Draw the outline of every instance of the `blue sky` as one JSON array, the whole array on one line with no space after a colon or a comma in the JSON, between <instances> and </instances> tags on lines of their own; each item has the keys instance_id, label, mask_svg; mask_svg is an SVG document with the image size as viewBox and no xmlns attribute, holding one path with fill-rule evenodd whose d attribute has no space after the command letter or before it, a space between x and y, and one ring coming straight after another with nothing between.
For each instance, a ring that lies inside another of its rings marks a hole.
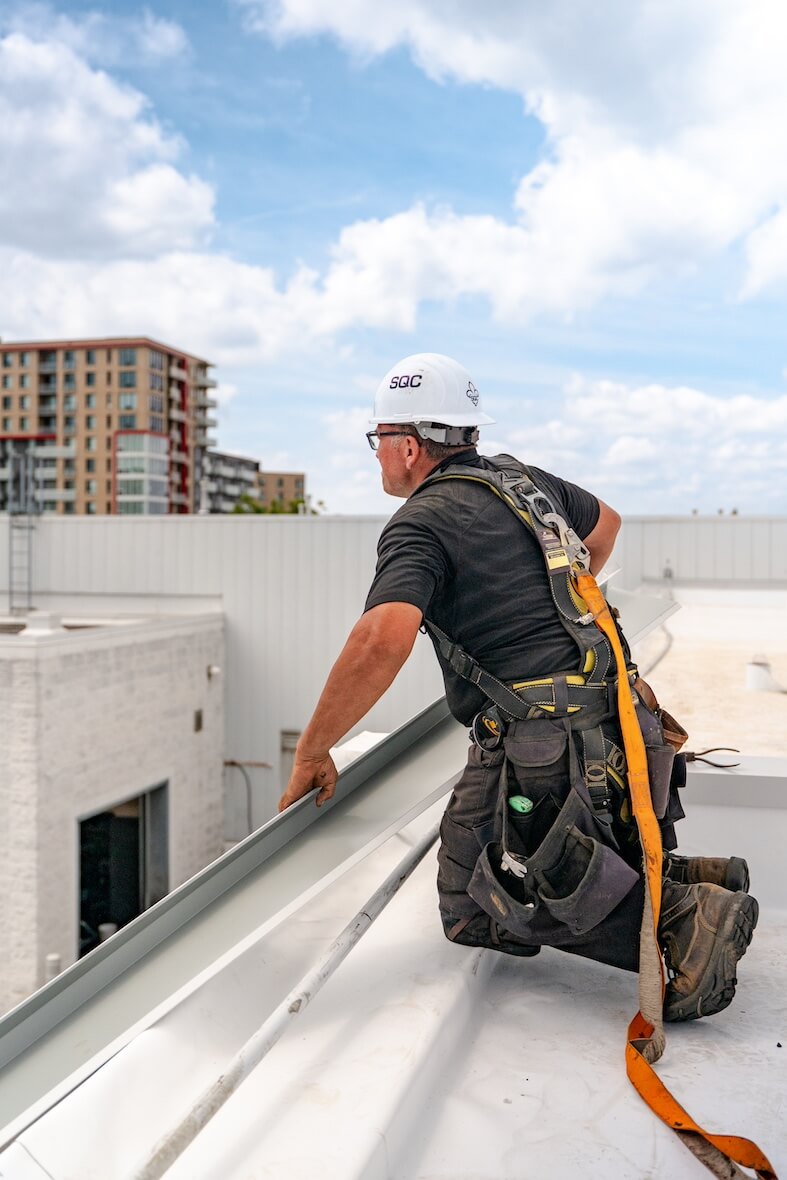
<instances>
[{"instance_id":1,"label":"blue sky","mask_svg":"<svg viewBox=\"0 0 787 1180\"><path fill-rule=\"evenodd\" d=\"M625 512L787 512L787 350L784 327L787 286L787 155L783 150L787 16L776 1L758 6L756 19L733 0L665 0L659 7L613 0L599 14L575 0L558 7L520 0L481 6L471 0L217 0L216 4L0 4L0 170L8 180L0 194L0 333L5 339L143 332L212 359L220 385L218 445L259 458L265 467L306 469L311 493L335 512L388 512L397 505L380 491L377 466L362 437L376 382L399 357L420 350L444 351L465 363L497 423L482 435L488 450L505 449L580 481Z\"/></svg>"}]
</instances>

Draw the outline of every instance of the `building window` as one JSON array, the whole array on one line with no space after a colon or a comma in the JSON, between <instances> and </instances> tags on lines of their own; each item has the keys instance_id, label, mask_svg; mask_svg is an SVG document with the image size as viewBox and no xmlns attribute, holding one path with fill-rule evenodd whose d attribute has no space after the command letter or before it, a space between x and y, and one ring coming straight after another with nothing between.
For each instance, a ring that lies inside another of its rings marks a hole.
<instances>
[{"instance_id":1,"label":"building window","mask_svg":"<svg viewBox=\"0 0 787 1180\"><path fill-rule=\"evenodd\" d=\"M4 368L8 368L12 367L13 363L13 353L9 352L3 352L2 357L2 364Z\"/></svg>"},{"instance_id":2,"label":"building window","mask_svg":"<svg viewBox=\"0 0 787 1180\"><path fill-rule=\"evenodd\" d=\"M2 428L4 432L11 432L12 428L12 421L10 417L6 417L2 419Z\"/></svg>"},{"instance_id":3,"label":"building window","mask_svg":"<svg viewBox=\"0 0 787 1180\"><path fill-rule=\"evenodd\" d=\"M72 502L66 502L63 506L64 513L70 515L75 514L75 504Z\"/></svg>"},{"instance_id":4,"label":"building window","mask_svg":"<svg viewBox=\"0 0 787 1180\"><path fill-rule=\"evenodd\" d=\"M28 410L30 407L30 399L29 395L21 395L19 401L20 405L20 409L24 410Z\"/></svg>"},{"instance_id":5,"label":"building window","mask_svg":"<svg viewBox=\"0 0 787 1180\"><path fill-rule=\"evenodd\" d=\"M137 383L135 371L124 371L119 374L119 383L121 388L135 388Z\"/></svg>"},{"instance_id":6,"label":"building window","mask_svg":"<svg viewBox=\"0 0 787 1180\"><path fill-rule=\"evenodd\" d=\"M91 366L96 364L96 352L92 349L88 349L85 353L85 364Z\"/></svg>"},{"instance_id":7,"label":"building window","mask_svg":"<svg viewBox=\"0 0 787 1180\"><path fill-rule=\"evenodd\" d=\"M164 409L163 398L157 395L153 394L149 398L149 408L152 413L162 414Z\"/></svg>"},{"instance_id":8,"label":"building window","mask_svg":"<svg viewBox=\"0 0 787 1180\"><path fill-rule=\"evenodd\" d=\"M64 472L69 473L74 473L76 468L75 461L72 459L68 459L64 461ZM53 465L55 462L53 459L52 461Z\"/></svg>"},{"instance_id":9,"label":"building window","mask_svg":"<svg viewBox=\"0 0 787 1180\"><path fill-rule=\"evenodd\" d=\"M109 386L112 384L112 374L110 370L106 370L106 385Z\"/></svg>"},{"instance_id":10,"label":"building window","mask_svg":"<svg viewBox=\"0 0 787 1180\"><path fill-rule=\"evenodd\" d=\"M135 393L123 393L119 395L119 410L135 410L137 407L137 398ZM128 374L121 374L121 378L130 375Z\"/></svg>"},{"instance_id":11,"label":"building window","mask_svg":"<svg viewBox=\"0 0 787 1180\"><path fill-rule=\"evenodd\" d=\"M2 397L2 410L10 410L12 407L12 398L7 395Z\"/></svg>"},{"instance_id":12,"label":"building window","mask_svg":"<svg viewBox=\"0 0 787 1180\"><path fill-rule=\"evenodd\" d=\"M73 369L75 365L75 354L73 350L65 350L63 354L63 367L66 369Z\"/></svg>"},{"instance_id":13,"label":"building window","mask_svg":"<svg viewBox=\"0 0 787 1180\"><path fill-rule=\"evenodd\" d=\"M106 470L109 474L110 473L112 469L112 460L109 458L107 458L106 463Z\"/></svg>"},{"instance_id":14,"label":"building window","mask_svg":"<svg viewBox=\"0 0 787 1180\"><path fill-rule=\"evenodd\" d=\"M21 417L20 420L20 432L26 432L29 427L29 422L27 417Z\"/></svg>"},{"instance_id":15,"label":"building window","mask_svg":"<svg viewBox=\"0 0 787 1180\"><path fill-rule=\"evenodd\" d=\"M86 408L90 409L95 408L96 403L96 399L94 394L87 394L85 400Z\"/></svg>"},{"instance_id":16,"label":"building window","mask_svg":"<svg viewBox=\"0 0 787 1180\"><path fill-rule=\"evenodd\" d=\"M155 416L150 416L150 428L153 432L162 433L164 432L164 423L162 418Z\"/></svg>"},{"instance_id":17,"label":"building window","mask_svg":"<svg viewBox=\"0 0 787 1180\"><path fill-rule=\"evenodd\" d=\"M96 514L96 507L95 502L91 500L86 502L86 514Z\"/></svg>"},{"instance_id":18,"label":"building window","mask_svg":"<svg viewBox=\"0 0 787 1180\"><path fill-rule=\"evenodd\" d=\"M96 382L96 373L92 371L86 373L85 378L86 385L89 387L95 386Z\"/></svg>"},{"instance_id":19,"label":"building window","mask_svg":"<svg viewBox=\"0 0 787 1180\"><path fill-rule=\"evenodd\" d=\"M86 460L86 471L90 473L95 472L96 466L96 462L94 458L90 458Z\"/></svg>"},{"instance_id":20,"label":"building window","mask_svg":"<svg viewBox=\"0 0 787 1180\"><path fill-rule=\"evenodd\" d=\"M88 479L86 482L86 492L88 495L92 495L96 493L97 483L96 479Z\"/></svg>"},{"instance_id":21,"label":"building window","mask_svg":"<svg viewBox=\"0 0 787 1180\"><path fill-rule=\"evenodd\" d=\"M112 418L110 414L106 414L106 430L110 430L112 426Z\"/></svg>"},{"instance_id":22,"label":"building window","mask_svg":"<svg viewBox=\"0 0 787 1180\"><path fill-rule=\"evenodd\" d=\"M119 349L119 364L122 366L136 366L136 349L131 348Z\"/></svg>"},{"instance_id":23,"label":"building window","mask_svg":"<svg viewBox=\"0 0 787 1180\"><path fill-rule=\"evenodd\" d=\"M29 374L21 374L19 380L20 388L26 389L30 387L30 379Z\"/></svg>"},{"instance_id":24,"label":"building window","mask_svg":"<svg viewBox=\"0 0 787 1180\"><path fill-rule=\"evenodd\" d=\"M2 388L9 389L13 387L13 379L10 375L4 374L2 377Z\"/></svg>"},{"instance_id":25,"label":"building window","mask_svg":"<svg viewBox=\"0 0 787 1180\"><path fill-rule=\"evenodd\" d=\"M19 365L24 368L28 367L30 362L30 354L25 351L18 354L19 358Z\"/></svg>"},{"instance_id":26,"label":"building window","mask_svg":"<svg viewBox=\"0 0 787 1180\"><path fill-rule=\"evenodd\" d=\"M106 350L106 360L107 364L112 363L112 349L108 348Z\"/></svg>"},{"instance_id":27,"label":"building window","mask_svg":"<svg viewBox=\"0 0 787 1180\"><path fill-rule=\"evenodd\" d=\"M69 372L64 374L63 385L64 390L74 390L76 387L75 373Z\"/></svg>"},{"instance_id":28,"label":"building window","mask_svg":"<svg viewBox=\"0 0 787 1180\"><path fill-rule=\"evenodd\" d=\"M85 426L86 430L94 430L96 427L96 415L86 415Z\"/></svg>"},{"instance_id":29,"label":"building window","mask_svg":"<svg viewBox=\"0 0 787 1180\"><path fill-rule=\"evenodd\" d=\"M97 448L96 440L95 436L89 436L86 440L86 451L95 451Z\"/></svg>"},{"instance_id":30,"label":"building window","mask_svg":"<svg viewBox=\"0 0 787 1180\"><path fill-rule=\"evenodd\" d=\"M63 400L63 406L64 410L68 411L72 411L76 409L76 397L73 395L66 395Z\"/></svg>"},{"instance_id":31,"label":"building window","mask_svg":"<svg viewBox=\"0 0 787 1180\"><path fill-rule=\"evenodd\" d=\"M151 369L160 370L164 369L164 356L161 352L153 350L149 350L149 365Z\"/></svg>"},{"instance_id":32,"label":"building window","mask_svg":"<svg viewBox=\"0 0 787 1180\"><path fill-rule=\"evenodd\" d=\"M136 415L132 414L120 414L119 419L119 423L120 429L126 429L131 430L136 429Z\"/></svg>"},{"instance_id":33,"label":"building window","mask_svg":"<svg viewBox=\"0 0 787 1180\"><path fill-rule=\"evenodd\" d=\"M63 428L65 433L74 433L76 426L76 419L72 416L66 416L64 419L64 423Z\"/></svg>"}]
</instances>

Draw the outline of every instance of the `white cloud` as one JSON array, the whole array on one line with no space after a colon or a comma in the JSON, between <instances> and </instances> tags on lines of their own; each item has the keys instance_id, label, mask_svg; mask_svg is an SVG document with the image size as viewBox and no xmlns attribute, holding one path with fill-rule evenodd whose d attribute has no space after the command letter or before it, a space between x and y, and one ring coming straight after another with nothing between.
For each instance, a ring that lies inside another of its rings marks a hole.
<instances>
[{"instance_id":1,"label":"white cloud","mask_svg":"<svg viewBox=\"0 0 787 1180\"><path fill-rule=\"evenodd\" d=\"M171 20L157 16L148 7L132 15L115 16L94 9L73 16L62 13L46 3L21 3L10 7L0 18L0 33L19 32L33 40L47 40L64 45L83 58L105 67L134 64L157 64L163 61L182 57L190 51L188 38L183 27Z\"/></svg>"},{"instance_id":2,"label":"white cloud","mask_svg":"<svg viewBox=\"0 0 787 1180\"><path fill-rule=\"evenodd\" d=\"M687 511L692 505L709 512L721 505L753 512L783 510L784 488L773 476L774 471L787 470L787 395L768 398L753 395L717 396L697 389L659 385L635 387L612 381L593 381L577 376L567 385L559 418L509 433L508 444L520 457L586 485L623 511Z\"/></svg>"},{"instance_id":3,"label":"white cloud","mask_svg":"<svg viewBox=\"0 0 787 1180\"><path fill-rule=\"evenodd\" d=\"M599 7L574 2L555 7L536 0L504 0L492 6L464 0L397 0L397 4L368 0L239 0L252 27L278 39L326 33L368 58L404 45L427 75L515 90L546 128L550 157L523 179L517 198L515 223L490 220L484 234L476 222L466 252L480 245L477 271L493 263L506 242L515 247L506 293L498 298L498 310L517 317L542 307L571 310L606 294L636 291L655 275L690 269L753 234L743 294L753 294L787 272L787 253L779 210L787 206L787 154L778 151L787 101L787 11L780 0L763 0L754 11L734 0L669 0L647 8L621 0ZM445 239L452 225L449 214L429 220L426 235ZM773 238L778 239L780 264L761 260ZM423 243L424 235L413 231L407 242L410 257ZM388 237L388 223L368 228L366 238ZM412 310L402 306L397 322L407 324Z\"/></svg>"},{"instance_id":4,"label":"white cloud","mask_svg":"<svg viewBox=\"0 0 787 1180\"><path fill-rule=\"evenodd\" d=\"M43 256L79 257L148 256L167 248L193 246L204 242L213 222L213 190L204 180L178 172L174 162L183 146L151 117L145 96L92 68L68 46L52 41L35 41L21 33L11 33L0 40L0 171L4 179L0 192L0 243Z\"/></svg>"}]
</instances>

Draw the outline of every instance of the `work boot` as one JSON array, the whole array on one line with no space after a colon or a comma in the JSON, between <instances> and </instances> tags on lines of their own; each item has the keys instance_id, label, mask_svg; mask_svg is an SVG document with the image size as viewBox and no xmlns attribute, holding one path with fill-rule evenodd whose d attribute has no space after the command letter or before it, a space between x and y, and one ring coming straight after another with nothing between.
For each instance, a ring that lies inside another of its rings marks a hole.
<instances>
[{"instance_id":1,"label":"work boot","mask_svg":"<svg viewBox=\"0 0 787 1180\"><path fill-rule=\"evenodd\" d=\"M718 885L728 890L747 892L749 887L749 872L747 862L740 858L723 858L685 857L669 852L664 854L662 875L673 882L686 885L690 884L707 883Z\"/></svg>"},{"instance_id":2,"label":"work boot","mask_svg":"<svg viewBox=\"0 0 787 1180\"><path fill-rule=\"evenodd\" d=\"M758 902L744 891L731 892L718 885L706 883L683 885L664 880L663 885L662 910L659 925L659 935L670 976L666 992L663 1013L665 1021L681 1021L699 1018L721 1011L729 1005L735 993L737 962L747 950L758 916Z\"/></svg>"}]
</instances>

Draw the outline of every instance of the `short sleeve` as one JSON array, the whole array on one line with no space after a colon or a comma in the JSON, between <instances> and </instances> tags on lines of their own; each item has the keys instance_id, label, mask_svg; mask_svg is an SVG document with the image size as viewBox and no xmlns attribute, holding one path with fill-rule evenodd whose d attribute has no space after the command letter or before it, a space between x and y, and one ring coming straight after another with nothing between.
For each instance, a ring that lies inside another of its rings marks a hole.
<instances>
[{"instance_id":1,"label":"short sleeve","mask_svg":"<svg viewBox=\"0 0 787 1180\"><path fill-rule=\"evenodd\" d=\"M404 507L386 526L379 540L376 572L366 600L365 611L387 602L407 602L417 607L426 615L433 596L445 585L448 574L448 556L436 533L418 518L424 513L407 513Z\"/></svg>"}]
</instances>

